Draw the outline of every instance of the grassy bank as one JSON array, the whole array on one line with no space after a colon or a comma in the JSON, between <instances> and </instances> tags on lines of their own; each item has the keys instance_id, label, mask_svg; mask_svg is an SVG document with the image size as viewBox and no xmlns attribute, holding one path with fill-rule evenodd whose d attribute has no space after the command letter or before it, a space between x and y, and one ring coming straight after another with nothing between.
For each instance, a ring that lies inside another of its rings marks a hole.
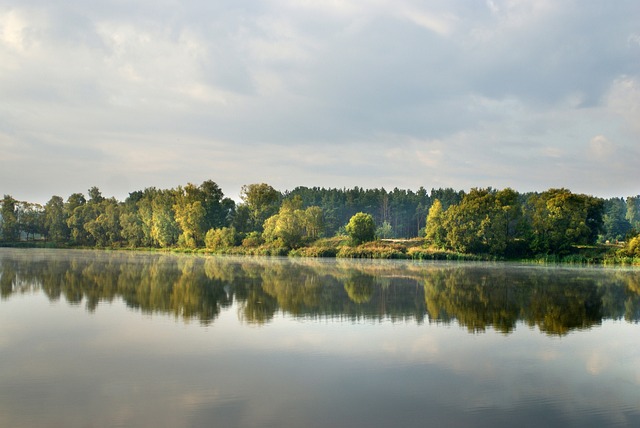
<instances>
[{"instance_id":1,"label":"grassy bank","mask_svg":"<svg viewBox=\"0 0 640 428\"><path fill-rule=\"evenodd\" d=\"M214 250L203 248L182 248L178 247L158 248L107 247L102 249L112 250L210 254L253 256L279 256L325 258L380 259L472 261L495 261L500 260L538 264L604 265L640 266L640 258L624 256L619 247L603 245L574 247L571 253L563 255L552 255L542 254L521 258L505 258L487 254L467 254L444 250L426 246L424 239L417 238L409 240L378 240L354 246L346 236L339 236L330 238L323 238L300 248L290 249L275 243L271 243L252 246L237 246L221 248ZM24 242L0 243L0 247L23 248L89 248L83 247L56 246L53 242L35 241Z\"/></svg>"}]
</instances>

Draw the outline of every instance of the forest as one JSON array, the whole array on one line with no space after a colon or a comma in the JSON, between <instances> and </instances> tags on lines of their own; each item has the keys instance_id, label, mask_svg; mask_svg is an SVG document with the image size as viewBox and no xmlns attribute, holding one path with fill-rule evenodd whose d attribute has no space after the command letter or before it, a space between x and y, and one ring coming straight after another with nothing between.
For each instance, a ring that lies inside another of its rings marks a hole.
<instances>
[{"instance_id":1,"label":"forest","mask_svg":"<svg viewBox=\"0 0 640 428\"><path fill-rule=\"evenodd\" d=\"M551 189L541 192L520 193L512 189L473 188L466 192L449 188L388 191L384 189L299 187L282 192L263 182L242 186L239 203L226 196L215 182L208 180L199 185L189 184L170 189L149 188L133 192L123 201L105 197L97 187L91 187L86 194L74 193L65 198L53 195L45 205L16 200L7 194L0 201L0 244L6 246L32 245L57 247L136 248L185 249L242 254L359 255L367 253L326 251L318 253L300 250L309 247L354 247L371 241L390 244L410 240L421 248L465 254L483 254L501 258L525 258L544 255L567 256L578 248L598 245L619 256L640 259L640 195L606 199L572 192L566 189Z\"/></svg>"}]
</instances>

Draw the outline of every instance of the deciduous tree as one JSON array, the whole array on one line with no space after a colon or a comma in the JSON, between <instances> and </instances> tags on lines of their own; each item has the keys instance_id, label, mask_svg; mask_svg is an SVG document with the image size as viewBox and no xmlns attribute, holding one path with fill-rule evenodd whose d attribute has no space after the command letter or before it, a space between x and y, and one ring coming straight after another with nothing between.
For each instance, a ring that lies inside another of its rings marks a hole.
<instances>
[{"instance_id":1,"label":"deciduous tree","mask_svg":"<svg viewBox=\"0 0 640 428\"><path fill-rule=\"evenodd\" d=\"M347 233L355 244L362 244L360 243L371 241L375 239L376 226L373 217L369 214L360 212L353 215L345 228Z\"/></svg>"},{"instance_id":2,"label":"deciduous tree","mask_svg":"<svg viewBox=\"0 0 640 428\"><path fill-rule=\"evenodd\" d=\"M19 232L17 212L17 202L11 195L5 195L1 202L2 206L0 212L2 220L2 225L1 229L2 233L2 240L10 242L17 241L19 237Z\"/></svg>"},{"instance_id":3,"label":"deciduous tree","mask_svg":"<svg viewBox=\"0 0 640 428\"><path fill-rule=\"evenodd\" d=\"M248 207L252 224L253 230L261 230L265 220L275 214L278 210L281 197L281 194L271 186L265 183L246 185L242 186L240 196L245 205Z\"/></svg>"},{"instance_id":4,"label":"deciduous tree","mask_svg":"<svg viewBox=\"0 0 640 428\"><path fill-rule=\"evenodd\" d=\"M63 197L57 196L53 196L46 204L44 208L45 236L50 240L57 243L64 243L69 237L69 230L66 221Z\"/></svg>"},{"instance_id":5,"label":"deciduous tree","mask_svg":"<svg viewBox=\"0 0 640 428\"><path fill-rule=\"evenodd\" d=\"M435 200L430 208L426 219L425 236L426 240L440 248L444 248L446 244L446 230L444 226L444 214L443 207L439 199L435 199Z\"/></svg>"}]
</instances>

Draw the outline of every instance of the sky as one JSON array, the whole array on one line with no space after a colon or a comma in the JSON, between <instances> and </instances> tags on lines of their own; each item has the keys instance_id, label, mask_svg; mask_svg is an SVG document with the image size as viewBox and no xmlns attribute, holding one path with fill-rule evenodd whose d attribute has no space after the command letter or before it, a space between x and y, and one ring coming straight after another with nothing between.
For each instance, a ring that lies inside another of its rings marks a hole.
<instances>
[{"instance_id":1,"label":"sky","mask_svg":"<svg viewBox=\"0 0 640 428\"><path fill-rule=\"evenodd\" d=\"M149 187L168 188L213 179L229 197L237 200L242 185L265 182L282 191L300 186L426 189L445 187L467 190L473 187L513 188L522 192L564 187L571 191L605 197L640 194L640 3L636 0L491 0L487 1L341 0L132 0L3 0L0 6L0 192L21 200L44 203L53 195L68 196L97 185L104 195L123 199L131 192Z\"/></svg>"}]
</instances>

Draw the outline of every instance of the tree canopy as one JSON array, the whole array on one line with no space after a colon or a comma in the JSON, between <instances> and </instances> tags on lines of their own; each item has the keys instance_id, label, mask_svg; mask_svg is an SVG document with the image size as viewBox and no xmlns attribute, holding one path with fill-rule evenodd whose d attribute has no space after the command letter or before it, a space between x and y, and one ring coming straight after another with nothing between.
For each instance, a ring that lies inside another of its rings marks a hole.
<instances>
[{"instance_id":1,"label":"tree canopy","mask_svg":"<svg viewBox=\"0 0 640 428\"><path fill-rule=\"evenodd\" d=\"M239 204L227 197L215 182L208 180L199 185L190 183L170 189L148 188L132 192L121 202L112 197L105 197L96 186L89 188L86 194L73 193L65 200L60 196L53 196L44 206L17 200L7 194L0 202L0 242L7 243L31 240L43 240L66 246L128 247L172 247L221 249L239 245L250 247L265 245L282 248L295 249L319 239L342 234L349 236L355 245L379 238L424 238L428 246L463 253L481 253L499 256L516 257L539 254L566 254L578 245L591 245L597 242L628 242L640 232L640 196L604 199L582 194L575 194L566 189L552 189L542 192L520 193L512 189L473 188L467 192L446 188L414 191L395 188L390 192L384 189L299 187L282 192L265 183L248 184L242 187ZM635 253L635 246L628 253Z\"/></svg>"},{"instance_id":2,"label":"tree canopy","mask_svg":"<svg viewBox=\"0 0 640 428\"><path fill-rule=\"evenodd\" d=\"M354 215L346 226L346 231L355 244L359 244L365 242L371 241L375 239L376 226L373 217L369 214L359 212Z\"/></svg>"}]
</instances>

